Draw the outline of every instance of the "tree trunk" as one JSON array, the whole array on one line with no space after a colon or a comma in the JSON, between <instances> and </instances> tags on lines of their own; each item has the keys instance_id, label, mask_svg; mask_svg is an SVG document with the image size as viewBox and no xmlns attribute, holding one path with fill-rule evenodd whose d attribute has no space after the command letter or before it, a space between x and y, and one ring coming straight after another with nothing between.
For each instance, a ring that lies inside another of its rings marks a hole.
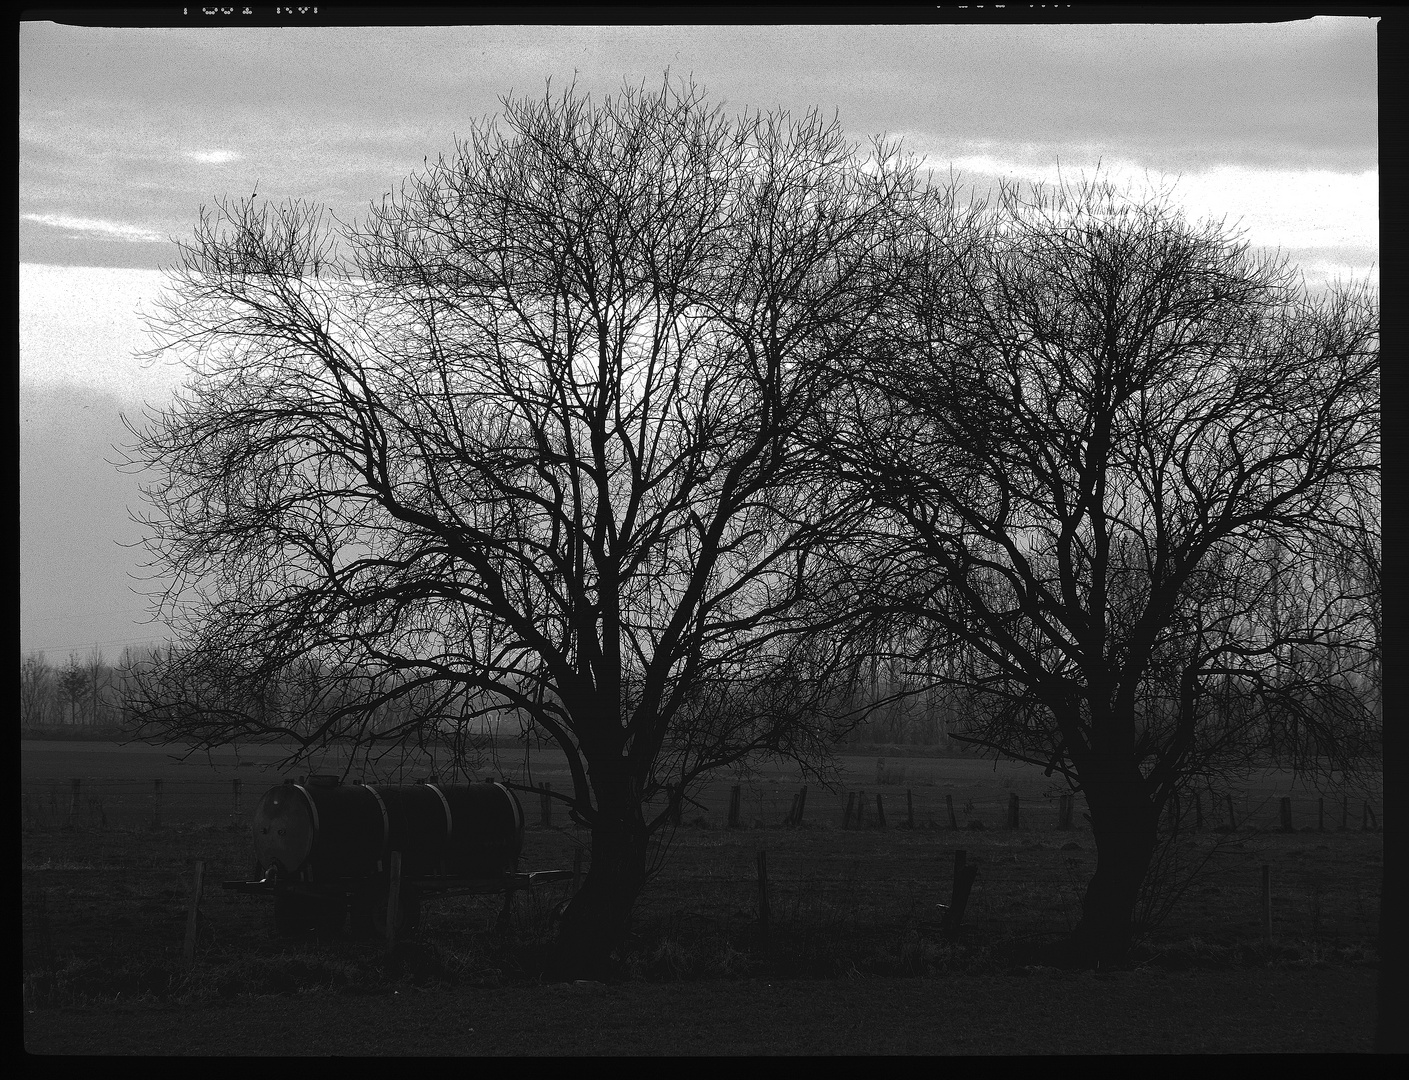
<instances>
[{"instance_id":1,"label":"tree trunk","mask_svg":"<svg viewBox=\"0 0 1409 1080\"><path fill-rule=\"evenodd\" d=\"M1137 766L1132 765L1094 781L1083 778L1097 851L1097 867L1084 895L1082 916L1066 948L1071 962L1084 967L1106 966L1121 963L1129 952L1133 935L1135 910L1142 884L1153 857L1157 840L1157 821Z\"/></svg>"},{"instance_id":2,"label":"tree trunk","mask_svg":"<svg viewBox=\"0 0 1409 1080\"><path fill-rule=\"evenodd\" d=\"M598 813L592 829L590 868L581 888L571 900L564 913L559 932L553 976L566 979L600 978L605 972L611 952L626 938L633 906L645 882L648 837L640 801L630 798L630 784L624 780L593 783Z\"/></svg>"}]
</instances>

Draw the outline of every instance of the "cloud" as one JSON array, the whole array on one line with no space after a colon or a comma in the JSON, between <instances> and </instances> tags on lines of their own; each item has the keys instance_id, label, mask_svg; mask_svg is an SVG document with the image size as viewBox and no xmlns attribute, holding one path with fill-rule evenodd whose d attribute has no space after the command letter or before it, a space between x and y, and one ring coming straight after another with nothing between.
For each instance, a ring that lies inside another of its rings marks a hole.
<instances>
[{"instance_id":1,"label":"cloud","mask_svg":"<svg viewBox=\"0 0 1409 1080\"><path fill-rule=\"evenodd\" d=\"M95 236L109 240L143 243L166 243L166 237L126 223L56 214L25 213L21 215L23 219L86 236Z\"/></svg>"},{"instance_id":2,"label":"cloud","mask_svg":"<svg viewBox=\"0 0 1409 1080\"><path fill-rule=\"evenodd\" d=\"M223 150L201 151L188 150L183 152L183 156L204 164L222 164L241 159L243 155L235 151Z\"/></svg>"},{"instance_id":3,"label":"cloud","mask_svg":"<svg viewBox=\"0 0 1409 1080\"><path fill-rule=\"evenodd\" d=\"M999 178L1029 184L1079 183L1098 175L1137 196L1164 194L1192 220L1224 221L1254 246L1297 252L1299 256L1361 276L1379 259L1379 170L1337 171L1322 169L1257 168L1225 163L1174 173L1125 158L1102 157L1093 147L1024 145L1003 148L976 141L959 147L959 153L948 157L932 152L920 154L921 163L942 180L953 167L963 188L990 189Z\"/></svg>"}]
</instances>

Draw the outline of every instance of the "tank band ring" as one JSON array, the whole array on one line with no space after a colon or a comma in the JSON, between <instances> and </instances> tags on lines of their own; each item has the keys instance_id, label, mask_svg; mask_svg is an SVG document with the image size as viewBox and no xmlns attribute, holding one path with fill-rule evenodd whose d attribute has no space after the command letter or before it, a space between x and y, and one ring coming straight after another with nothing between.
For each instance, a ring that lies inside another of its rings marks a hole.
<instances>
[{"instance_id":1,"label":"tank band ring","mask_svg":"<svg viewBox=\"0 0 1409 1080\"><path fill-rule=\"evenodd\" d=\"M383 840L381 845L380 862L389 859L389 846L390 838L389 815L384 801L374 785L362 784L363 789L369 791L376 800L380 810L383 828Z\"/></svg>"},{"instance_id":2,"label":"tank band ring","mask_svg":"<svg viewBox=\"0 0 1409 1080\"><path fill-rule=\"evenodd\" d=\"M425 786L436 792L439 797L444 810L447 830L446 837L447 852L449 849L453 833L453 815L448 800L437 784L429 783L423 786Z\"/></svg>"},{"instance_id":3,"label":"tank band ring","mask_svg":"<svg viewBox=\"0 0 1409 1080\"><path fill-rule=\"evenodd\" d=\"M300 784L291 785L301 792L310 810L312 818L313 830L309 851L316 849L320 828L319 814L315 803L306 787Z\"/></svg>"},{"instance_id":4,"label":"tank band ring","mask_svg":"<svg viewBox=\"0 0 1409 1080\"><path fill-rule=\"evenodd\" d=\"M508 800L512 810L515 823L515 835L521 834L524 826L521 806L516 798L509 789L502 784L497 782L493 785L500 790Z\"/></svg>"}]
</instances>

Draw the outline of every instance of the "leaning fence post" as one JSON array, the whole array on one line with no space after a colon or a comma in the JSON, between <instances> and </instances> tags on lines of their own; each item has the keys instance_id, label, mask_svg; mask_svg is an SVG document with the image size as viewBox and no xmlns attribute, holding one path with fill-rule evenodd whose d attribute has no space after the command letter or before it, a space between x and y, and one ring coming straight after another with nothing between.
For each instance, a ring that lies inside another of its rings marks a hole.
<instances>
[{"instance_id":1,"label":"leaning fence post","mask_svg":"<svg viewBox=\"0 0 1409 1080\"><path fill-rule=\"evenodd\" d=\"M161 825L162 793L163 782L160 778L153 781L154 787L154 800L153 823L154 827L158 827Z\"/></svg>"},{"instance_id":2,"label":"leaning fence post","mask_svg":"<svg viewBox=\"0 0 1409 1080\"><path fill-rule=\"evenodd\" d=\"M769 940L770 928L770 915L768 897L768 885L766 852L760 848L756 856L756 862L759 898L759 925L762 940L766 948Z\"/></svg>"},{"instance_id":3,"label":"leaning fence post","mask_svg":"<svg viewBox=\"0 0 1409 1080\"><path fill-rule=\"evenodd\" d=\"M950 829L958 829L954 808L952 794L946 794L945 798L949 821Z\"/></svg>"},{"instance_id":4,"label":"leaning fence post","mask_svg":"<svg viewBox=\"0 0 1409 1080\"><path fill-rule=\"evenodd\" d=\"M1068 830L1072 829L1073 796L1065 794L1059 797L1059 815L1058 830Z\"/></svg>"},{"instance_id":5,"label":"leaning fence post","mask_svg":"<svg viewBox=\"0 0 1409 1080\"><path fill-rule=\"evenodd\" d=\"M1228 793L1226 797L1229 819L1229 825L1230 831L1236 831L1237 826L1233 800L1231 793Z\"/></svg>"},{"instance_id":6,"label":"leaning fence post","mask_svg":"<svg viewBox=\"0 0 1409 1080\"><path fill-rule=\"evenodd\" d=\"M1362 826L1362 831L1378 828L1378 820L1368 800L1363 803Z\"/></svg>"},{"instance_id":7,"label":"leaning fence post","mask_svg":"<svg viewBox=\"0 0 1409 1080\"><path fill-rule=\"evenodd\" d=\"M842 827L844 829L849 829L856 797L855 791L848 793L847 801L844 812Z\"/></svg>"},{"instance_id":8,"label":"leaning fence post","mask_svg":"<svg viewBox=\"0 0 1409 1080\"><path fill-rule=\"evenodd\" d=\"M1015 793L1010 793L1008 804L1007 821L1007 829L1019 829L1019 796Z\"/></svg>"},{"instance_id":9,"label":"leaning fence post","mask_svg":"<svg viewBox=\"0 0 1409 1080\"><path fill-rule=\"evenodd\" d=\"M736 829L739 825L741 794L741 785L732 785L728 813L727 827Z\"/></svg>"},{"instance_id":10,"label":"leaning fence post","mask_svg":"<svg viewBox=\"0 0 1409 1080\"><path fill-rule=\"evenodd\" d=\"M941 921L940 936L945 942L952 944L957 938L960 925L977 872L977 866L966 866L966 854L963 850L955 852L954 867L954 878L951 902Z\"/></svg>"},{"instance_id":11,"label":"leaning fence post","mask_svg":"<svg viewBox=\"0 0 1409 1080\"><path fill-rule=\"evenodd\" d=\"M1261 867L1261 890L1264 930L1268 942L1272 939L1272 918L1270 876L1270 865L1264 863Z\"/></svg>"},{"instance_id":12,"label":"leaning fence post","mask_svg":"<svg viewBox=\"0 0 1409 1080\"><path fill-rule=\"evenodd\" d=\"M204 860L197 859L195 863L193 887L189 907L186 933L183 954L187 964L194 963L199 907L202 897L204 865Z\"/></svg>"},{"instance_id":13,"label":"leaning fence post","mask_svg":"<svg viewBox=\"0 0 1409 1080\"><path fill-rule=\"evenodd\" d=\"M802 826L808 789L804 784L797 795L796 809L793 822L793 826Z\"/></svg>"},{"instance_id":14,"label":"leaning fence post","mask_svg":"<svg viewBox=\"0 0 1409 1080\"><path fill-rule=\"evenodd\" d=\"M877 792L876 797L876 805L878 824L878 828L886 828L886 823L881 792Z\"/></svg>"},{"instance_id":15,"label":"leaning fence post","mask_svg":"<svg viewBox=\"0 0 1409 1080\"><path fill-rule=\"evenodd\" d=\"M386 907L386 950L389 955L394 951L396 938L396 926L399 915L399 897L401 881L401 851L394 851L390 853L389 886Z\"/></svg>"}]
</instances>

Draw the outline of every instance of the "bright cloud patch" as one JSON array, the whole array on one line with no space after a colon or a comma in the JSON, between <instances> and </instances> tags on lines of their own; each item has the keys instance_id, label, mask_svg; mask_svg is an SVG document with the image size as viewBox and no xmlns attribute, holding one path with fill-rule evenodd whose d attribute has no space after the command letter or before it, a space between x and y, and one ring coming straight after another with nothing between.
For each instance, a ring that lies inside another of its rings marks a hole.
<instances>
[{"instance_id":1,"label":"bright cloud patch","mask_svg":"<svg viewBox=\"0 0 1409 1080\"><path fill-rule=\"evenodd\" d=\"M54 214L25 213L20 216L24 219L79 234L96 235L104 238L132 242L155 243L165 242L166 238L149 230L124 223Z\"/></svg>"},{"instance_id":2,"label":"bright cloud patch","mask_svg":"<svg viewBox=\"0 0 1409 1080\"><path fill-rule=\"evenodd\" d=\"M184 151L184 156L204 164L222 164L237 160L242 156L237 152L225 150L214 150L212 151Z\"/></svg>"},{"instance_id":3,"label":"bright cloud patch","mask_svg":"<svg viewBox=\"0 0 1409 1080\"><path fill-rule=\"evenodd\" d=\"M1226 214L1230 223L1240 220L1254 245L1300 249L1355 248L1378 249L1378 174L1374 169L1356 175L1319 170L1295 171L1256 170L1238 167L1224 167L1187 175L1175 187L1175 197L1197 216L1221 217Z\"/></svg>"},{"instance_id":4,"label":"bright cloud patch","mask_svg":"<svg viewBox=\"0 0 1409 1080\"><path fill-rule=\"evenodd\" d=\"M1320 170L1259 169L1230 165L1172 175L1126 160L1101 159L1096 153L1064 152L1059 168L1053 147L1019 148L1017 153L975 143L958 156L924 155L921 162L941 177L953 170L964 187L986 188L1001 178L1031 184L1075 183L1098 174L1135 195L1164 193L1193 220L1224 220L1255 247L1307 254L1320 253L1317 275L1364 277L1369 265L1379 261L1378 170L1351 173Z\"/></svg>"}]
</instances>

